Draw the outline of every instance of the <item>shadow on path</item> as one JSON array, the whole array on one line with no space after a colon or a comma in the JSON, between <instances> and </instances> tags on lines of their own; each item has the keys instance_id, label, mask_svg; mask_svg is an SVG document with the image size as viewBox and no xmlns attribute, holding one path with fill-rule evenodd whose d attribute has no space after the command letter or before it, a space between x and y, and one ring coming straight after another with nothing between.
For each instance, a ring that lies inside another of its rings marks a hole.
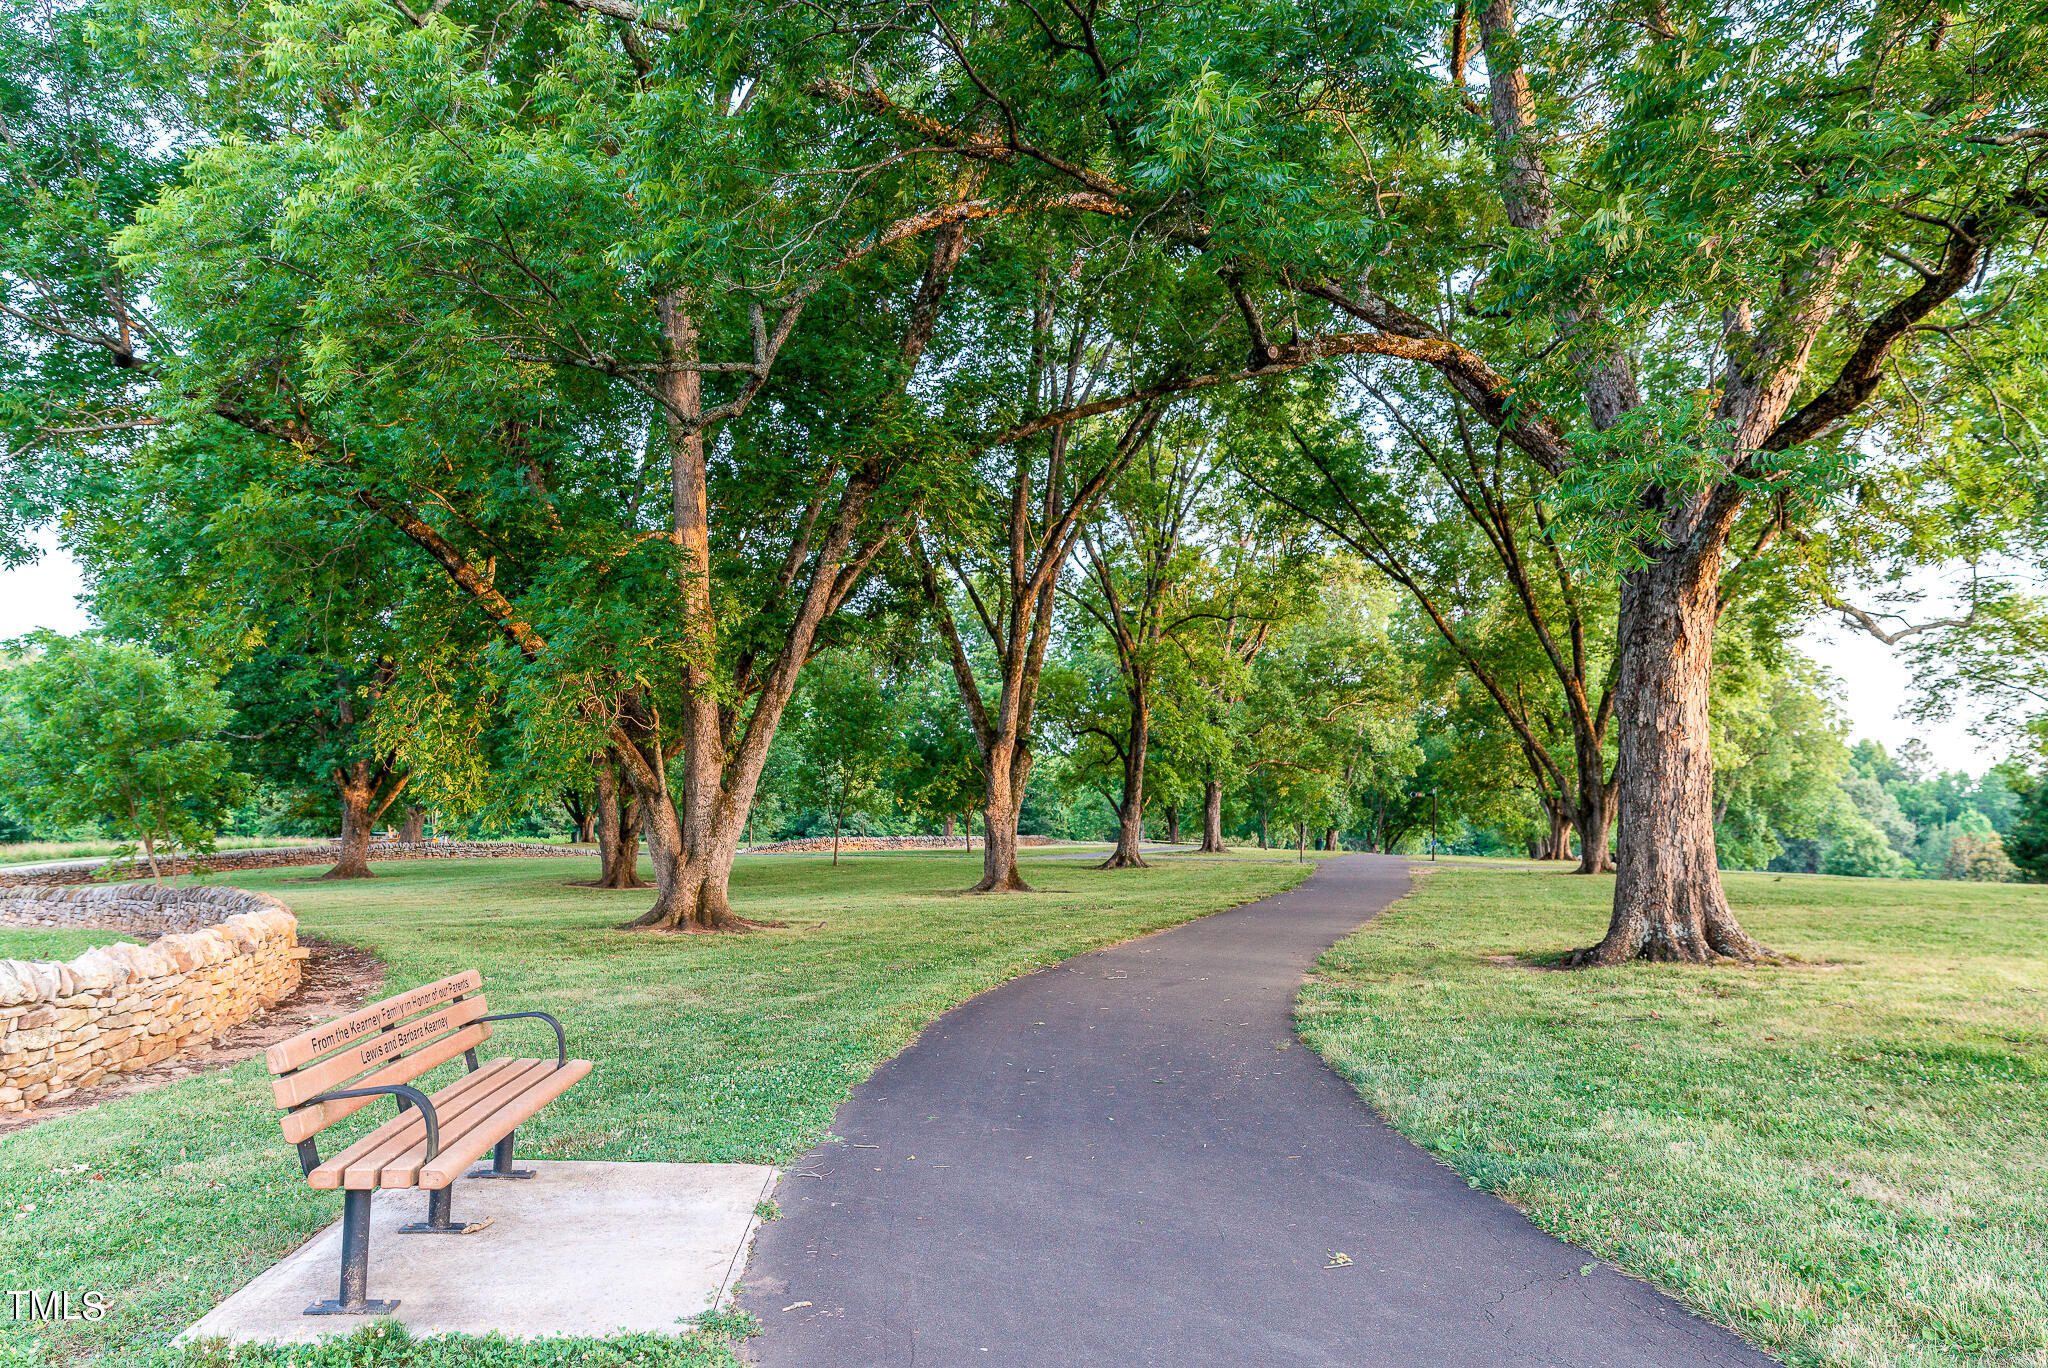
<instances>
[{"instance_id":1,"label":"shadow on path","mask_svg":"<svg viewBox=\"0 0 2048 1368\"><path fill-rule=\"evenodd\" d=\"M839 1137L790 1166L776 1193L785 1216L762 1227L741 1301L765 1326L749 1352L775 1368L1084 1368L1308 1365L1350 1368L1695 1368L1773 1363L1726 1331L1538 1229L1395 1133L1292 1034L1293 997L1318 954L1408 890L1407 864L1399 857L1356 855L1329 861L1296 890L1059 965L985 993L944 1017L855 1091L832 1125Z\"/></svg>"}]
</instances>

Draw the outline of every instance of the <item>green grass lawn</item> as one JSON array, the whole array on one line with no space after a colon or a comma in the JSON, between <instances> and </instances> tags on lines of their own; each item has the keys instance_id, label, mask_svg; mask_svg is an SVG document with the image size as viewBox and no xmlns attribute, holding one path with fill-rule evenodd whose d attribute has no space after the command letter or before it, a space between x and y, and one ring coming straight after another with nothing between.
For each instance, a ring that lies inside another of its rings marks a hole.
<instances>
[{"instance_id":1,"label":"green grass lawn","mask_svg":"<svg viewBox=\"0 0 2048 1368\"><path fill-rule=\"evenodd\" d=\"M581 1159L783 1162L816 1142L850 1087L911 1041L930 1019L983 989L1070 955L1292 887L1312 866L1196 862L1148 871L1100 872L1079 861L1032 860L1028 874L1039 893L992 898L955 895L980 874L980 852L823 858L743 857L734 875L735 906L747 917L786 921L786 927L718 938L615 930L650 896L567 887L595 870L584 862L512 859L386 863L372 882L320 884L306 868L239 872L216 880L277 894L297 910L305 933L373 948L388 965L387 993L474 965L497 1010L543 1008L565 1021L573 1054L597 1061L592 1075L521 1130L520 1154ZM281 1134L260 1060L0 1137L0 1287L105 1292L115 1310L99 1324L12 1323L0 1304L0 1365L142 1364L170 1358L169 1337L340 1213L339 1194L309 1191ZM513 1346L386 1337L319 1352L239 1353L235 1365L482 1364L687 1365L732 1363L722 1333L702 1337ZM485 1050L541 1051L544 1025L508 1023ZM347 1133L337 1126L320 1137L328 1153Z\"/></svg>"},{"instance_id":2,"label":"green grass lawn","mask_svg":"<svg viewBox=\"0 0 2048 1368\"><path fill-rule=\"evenodd\" d=\"M1303 1035L1398 1126L1470 1179L1522 1206L1538 1224L1652 1280L1796 1366L2048 1365L2048 888L1731 874L1728 894L1749 931L1807 964L1746 969L1649 966L1563 973L1494 962L1592 944L1604 926L1613 883L1543 870L1446 869L1325 957L1298 1005Z\"/></svg>"},{"instance_id":3,"label":"green grass lawn","mask_svg":"<svg viewBox=\"0 0 2048 1368\"><path fill-rule=\"evenodd\" d=\"M138 943L138 937L126 933L106 930L0 925L0 959L41 960L66 961L96 946L118 943Z\"/></svg>"}]
</instances>

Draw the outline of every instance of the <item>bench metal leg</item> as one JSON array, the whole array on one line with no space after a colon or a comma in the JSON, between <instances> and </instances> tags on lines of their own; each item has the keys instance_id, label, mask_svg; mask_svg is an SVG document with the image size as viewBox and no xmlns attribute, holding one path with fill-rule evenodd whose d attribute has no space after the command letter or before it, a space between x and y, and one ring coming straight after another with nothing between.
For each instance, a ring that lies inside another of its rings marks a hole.
<instances>
[{"instance_id":1,"label":"bench metal leg","mask_svg":"<svg viewBox=\"0 0 2048 1368\"><path fill-rule=\"evenodd\" d=\"M535 1170L512 1168L513 1158L514 1134L509 1134L497 1143L493 1153L493 1164L487 1168L481 1167L470 1170L464 1177L475 1179L527 1179L535 1176Z\"/></svg>"},{"instance_id":2,"label":"bench metal leg","mask_svg":"<svg viewBox=\"0 0 2048 1368\"><path fill-rule=\"evenodd\" d=\"M305 1309L305 1315L387 1315L399 1306L398 1300L367 1300L367 1283L372 1192L368 1190L349 1189L345 1192L339 1296L335 1299L317 1302Z\"/></svg>"},{"instance_id":3,"label":"bench metal leg","mask_svg":"<svg viewBox=\"0 0 2048 1368\"><path fill-rule=\"evenodd\" d=\"M452 1184L430 1193L428 1217L426 1221L407 1224L399 1228L399 1233L431 1233L464 1234L479 1232L492 1224L493 1218L471 1223L457 1223L452 1220Z\"/></svg>"}]
</instances>

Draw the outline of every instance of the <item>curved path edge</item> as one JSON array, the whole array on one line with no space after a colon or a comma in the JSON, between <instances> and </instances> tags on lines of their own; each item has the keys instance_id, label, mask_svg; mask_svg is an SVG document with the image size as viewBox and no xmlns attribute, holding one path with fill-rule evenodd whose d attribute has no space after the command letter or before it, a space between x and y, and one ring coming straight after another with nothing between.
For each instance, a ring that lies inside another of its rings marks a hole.
<instances>
[{"instance_id":1,"label":"curved path edge","mask_svg":"<svg viewBox=\"0 0 2048 1368\"><path fill-rule=\"evenodd\" d=\"M1727 1331L1538 1228L1395 1132L1293 1033L1294 997L1319 954L1408 891L1410 874L1400 857L1353 855L1327 861L1297 889L1068 961L986 992L935 1021L917 1041L858 1087L836 1115L830 1142L789 1166L776 1191L784 1215L760 1230L740 1302L763 1322L748 1354L776 1368L1087 1368L1291 1365L1337 1368L1701 1368L1774 1363Z\"/></svg>"}]
</instances>

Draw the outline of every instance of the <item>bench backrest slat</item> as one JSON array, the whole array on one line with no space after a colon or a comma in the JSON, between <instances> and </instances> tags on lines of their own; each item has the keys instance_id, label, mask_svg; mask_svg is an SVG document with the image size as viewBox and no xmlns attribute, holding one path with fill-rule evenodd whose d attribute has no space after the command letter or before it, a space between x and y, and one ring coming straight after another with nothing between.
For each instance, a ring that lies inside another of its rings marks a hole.
<instances>
[{"instance_id":1,"label":"bench backrest slat","mask_svg":"<svg viewBox=\"0 0 2048 1368\"><path fill-rule=\"evenodd\" d=\"M491 1024L479 1022L465 1026L451 1035L447 1035L353 1082L350 1086L361 1087L410 1082L426 1071L449 1061L490 1039ZM390 1097L371 1096L321 1102L290 1113L281 1119L287 1143L297 1144L365 1106Z\"/></svg>"},{"instance_id":2,"label":"bench backrest slat","mask_svg":"<svg viewBox=\"0 0 2048 1368\"><path fill-rule=\"evenodd\" d=\"M279 1107L293 1107L322 1092L344 1088L357 1076L373 1070L383 1073L395 1068L400 1071L385 1082L406 1082L433 1066L420 1062L427 1056L422 1047L467 1025L488 1012L486 999L479 993L394 1024L322 1060L273 1079L274 1093Z\"/></svg>"},{"instance_id":3,"label":"bench backrest slat","mask_svg":"<svg viewBox=\"0 0 2048 1368\"><path fill-rule=\"evenodd\" d=\"M344 1045L383 1030L404 1019L481 989L482 979L479 971L470 970L412 989L269 1047L265 1054L266 1063L273 1076L296 1069Z\"/></svg>"}]
</instances>

